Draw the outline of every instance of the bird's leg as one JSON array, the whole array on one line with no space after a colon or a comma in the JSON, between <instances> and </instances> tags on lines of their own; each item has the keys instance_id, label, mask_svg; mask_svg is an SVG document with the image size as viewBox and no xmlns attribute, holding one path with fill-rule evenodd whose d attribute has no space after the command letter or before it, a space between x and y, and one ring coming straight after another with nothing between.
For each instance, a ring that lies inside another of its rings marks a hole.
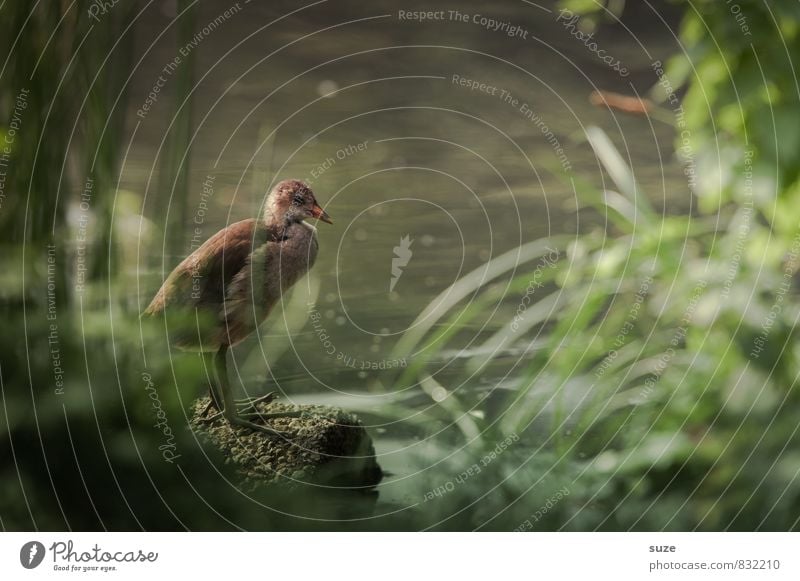
<instances>
[{"instance_id":1,"label":"bird's leg","mask_svg":"<svg viewBox=\"0 0 800 581\"><path fill-rule=\"evenodd\" d=\"M278 398L278 394L274 391L258 397L238 399L234 401L239 409L239 415L242 417L267 419L282 418L294 418L303 416L301 411L294 411L262 412L257 408L260 403L268 404Z\"/></svg>"},{"instance_id":2,"label":"bird's leg","mask_svg":"<svg viewBox=\"0 0 800 581\"><path fill-rule=\"evenodd\" d=\"M201 352L204 364L204 369L209 379L209 402L201 414L202 419L207 417L212 407L216 408L218 412L208 419L215 419L223 409L223 401L217 391L215 376L215 365L214 360L215 354L208 352Z\"/></svg>"},{"instance_id":3,"label":"bird's leg","mask_svg":"<svg viewBox=\"0 0 800 581\"><path fill-rule=\"evenodd\" d=\"M210 399L208 403L203 410L200 415L201 419L208 419L208 415L212 407L214 407L214 403L213 398L210 397ZM215 417L221 412L216 412L218 413L211 417Z\"/></svg>"},{"instance_id":4,"label":"bird's leg","mask_svg":"<svg viewBox=\"0 0 800 581\"><path fill-rule=\"evenodd\" d=\"M228 349L227 345L221 346L214 359L215 366L216 382L218 392L223 402L223 408L222 412L226 420L232 425L246 427L255 431L259 431L273 435L284 435L284 434L270 427L254 423L241 415L237 409L236 403L233 397L232 390L228 378L226 357Z\"/></svg>"},{"instance_id":5,"label":"bird's leg","mask_svg":"<svg viewBox=\"0 0 800 581\"><path fill-rule=\"evenodd\" d=\"M248 397L235 400L237 406L240 407L240 413L243 412L257 411L257 405L263 403L267 405L279 397L276 391L271 391L264 395L256 397ZM270 384L267 379L267 384Z\"/></svg>"}]
</instances>

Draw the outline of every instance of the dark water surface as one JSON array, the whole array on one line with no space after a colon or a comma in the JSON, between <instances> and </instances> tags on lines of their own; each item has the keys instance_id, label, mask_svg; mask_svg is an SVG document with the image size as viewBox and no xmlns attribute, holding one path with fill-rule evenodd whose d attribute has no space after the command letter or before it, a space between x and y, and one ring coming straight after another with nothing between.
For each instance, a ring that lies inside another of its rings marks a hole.
<instances>
[{"instance_id":1,"label":"dark water surface","mask_svg":"<svg viewBox=\"0 0 800 581\"><path fill-rule=\"evenodd\" d=\"M686 207L690 197L677 162L670 157L673 129L664 123L611 113L589 104L589 93L597 88L625 93L644 92L657 80L649 65L676 50L673 37L659 17L644 7L629 8L623 25L602 26L595 36L597 42L631 71L625 78L603 63L560 22L552 2L461 3L320 2L303 10L299 2L239 2L226 18L227 3L201 3L196 28L210 27L189 49L197 60L192 106L194 134L189 162L190 197L184 235L187 253L195 235L204 239L231 222L256 215L271 182L289 177L307 179L336 224L319 224L320 251L316 267L263 328L263 332L235 349L234 361L244 389L258 393L277 384L285 397L301 403L330 403L360 412L371 427L384 468L392 473L382 491L381 507L414 504L443 470L449 453L438 438L425 438L424 423L385 412L400 400L407 410L426 409L432 401L421 389L394 392L392 380L404 363L391 355L397 341L426 305L460 277L506 251L546 235L582 232L602 225L602 218L578 207L568 176L575 175L599 185L602 177L596 159L581 136L586 125L604 127L635 170L637 178L657 206ZM136 227L123 233L140 279L142 307L181 255L162 251L164 216L156 214L157 200L171 194L157 179L164 137L177 93L175 76L162 71L181 51L173 30L157 38L170 19L168 7L148 10L142 17L135 58L144 57L131 82L129 124L135 128L122 172L121 187L151 224L141 235ZM399 10L445 10L445 20L422 22L399 18ZM407 236L411 255L392 289L392 261ZM514 37L485 27L475 14L520 27ZM164 84L150 110L137 115L161 74ZM448 9L468 14L468 22L449 18ZM268 24L294 9L295 14Z\"/></svg>"}]
</instances>

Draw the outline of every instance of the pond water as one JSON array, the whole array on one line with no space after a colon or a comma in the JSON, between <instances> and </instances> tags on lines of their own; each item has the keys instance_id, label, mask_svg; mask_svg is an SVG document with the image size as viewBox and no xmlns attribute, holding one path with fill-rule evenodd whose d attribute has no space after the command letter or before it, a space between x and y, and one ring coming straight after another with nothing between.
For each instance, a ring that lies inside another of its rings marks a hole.
<instances>
[{"instance_id":1,"label":"pond water","mask_svg":"<svg viewBox=\"0 0 800 581\"><path fill-rule=\"evenodd\" d=\"M189 249L194 235L204 239L231 222L257 215L270 182L291 177L308 181L335 224L319 224L320 253L311 277L301 282L283 310L276 311L260 333L235 349L234 361L243 389L256 393L277 385L285 398L301 403L329 403L360 412L374 437L383 468L390 473L381 489L380 511L407 506L434 482L449 453L442 439L425 437L437 429L414 417L433 403L420 387L397 392L391 383L404 363L393 356L393 347L426 306L464 274L518 245L552 234L572 234L603 226L602 218L578 205L568 177L574 174L599 185L603 174L582 135L586 126L602 126L625 155L652 202L680 209L689 205L689 193L677 162L671 157L673 129L662 122L612 113L589 104L592 89L643 93L657 80L649 65L675 51L673 35L653 12L632 6L623 25L601 26L594 39L631 72L623 77L571 34L552 2L505 3L503 7L478 3L438 2L442 18L423 22L400 15L396 3L319 2L304 10L296 3L241 3L225 18L226 5L204 2L197 16L198 30L206 22L208 32L187 47L170 33L158 38L170 13L149 12L139 34L134 62L143 57L130 85L129 124L135 128L122 171L121 188L132 193L153 225L148 235L130 238L143 252L135 266L143 289L156 289L163 277ZM164 200L171 191L157 180L164 138L178 91L177 73L163 71L182 49L196 59L187 211L180 246L163 252ZM164 85L148 111L138 114L161 75ZM406 415L385 412L400 401ZM432 10L412 3L404 10ZM485 379L463 389L486 387ZM435 378L446 386L447 373ZM269 24L294 9L296 13ZM145 306L150 295L137 298Z\"/></svg>"}]
</instances>

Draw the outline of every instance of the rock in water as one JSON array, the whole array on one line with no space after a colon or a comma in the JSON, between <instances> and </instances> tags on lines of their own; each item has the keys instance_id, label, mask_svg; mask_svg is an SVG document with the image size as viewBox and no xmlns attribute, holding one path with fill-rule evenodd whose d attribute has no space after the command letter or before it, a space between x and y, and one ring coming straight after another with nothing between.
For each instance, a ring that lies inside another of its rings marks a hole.
<instances>
[{"instance_id":1,"label":"rock in water","mask_svg":"<svg viewBox=\"0 0 800 581\"><path fill-rule=\"evenodd\" d=\"M193 429L222 451L226 457L251 484L276 484L293 487L304 482L332 486L369 489L377 485L384 476L376 460L373 443L357 416L334 407L305 405L299 406L275 402L258 404L258 412L267 413L290 411L299 413L299 417L268 419L268 425L286 434L285 437L273 436L241 427L233 427L221 416L210 422L202 421L201 415L210 400L206 397L195 401L191 422Z\"/></svg>"}]
</instances>

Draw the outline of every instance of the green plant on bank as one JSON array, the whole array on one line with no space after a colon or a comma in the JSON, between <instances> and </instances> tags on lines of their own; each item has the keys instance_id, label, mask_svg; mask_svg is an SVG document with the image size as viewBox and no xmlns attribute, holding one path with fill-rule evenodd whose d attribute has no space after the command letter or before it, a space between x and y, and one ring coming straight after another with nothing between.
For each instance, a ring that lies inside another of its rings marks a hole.
<instances>
[{"instance_id":1,"label":"green plant on bank","mask_svg":"<svg viewBox=\"0 0 800 581\"><path fill-rule=\"evenodd\" d=\"M790 0L767 2L759 0L739 0L734 3L711 0L675 1L686 8L679 35L681 51L666 62L665 76L648 91L651 98L673 113L686 114L676 121L676 149L680 158L694 158L697 181L695 192L701 208L708 214L720 211L722 205L731 202L742 207L752 202L777 235L791 240L799 227L793 213L800 195L800 138L794 129L800 121L797 56L800 52L800 5ZM600 22L613 21L621 14L625 1L563 0L559 6L582 14L596 26ZM746 165L752 170L755 188L742 188L741 175ZM669 102L670 95L683 93L679 103Z\"/></svg>"},{"instance_id":2,"label":"green plant on bank","mask_svg":"<svg viewBox=\"0 0 800 581\"><path fill-rule=\"evenodd\" d=\"M3 269L0 305L5 331L0 339L0 388L3 413L0 422L0 498L0 528L17 529L179 528L180 508L166 509L163 498L185 496L185 490L169 492L175 473L158 447L186 441L181 431L171 440L154 424L158 422L157 403L175 425L181 408L176 393L162 392L155 403L144 388L139 341L153 331L140 333L136 315L121 301L109 301L118 261L112 235L112 212L117 193L121 125L126 107L124 87L130 35L122 35L130 21L130 3L109 13L101 26L94 26L86 10L74 6L7 2L0 6L0 38L4 63L0 77L1 129L11 138L0 216ZM169 372L166 360L153 354L148 376L155 382L166 382ZM183 365L171 375L191 382L197 371ZM77 293L79 256L85 281L83 292ZM71 205L82 217L77 221L67 219ZM90 182L83 198L77 194ZM140 484L126 489L123 482Z\"/></svg>"},{"instance_id":3,"label":"green plant on bank","mask_svg":"<svg viewBox=\"0 0 800 581\"><path fill-rule=\"evenodd\" d=\"M435 399L464 438L464 457L473 457L514 433L526 444L503 454L494 466L497 482L465 518L481 528L645 529L797 529L800 525L800 440L793 410L797 404L798 351L795 328L800 313L793 276L800 265L800 222L797 218L800 154L795 128L800 111L793 55L800 54L800 9L795 2L739 2L748 29L726 4L708 0L689 5L680 31L686 53L674 56L650 94L675 116L676 149L699 209L687 215L670 215L638 186L633 172L601 128L589 128L586 136L609 181L600 187L576 177L569 183L581 201L605 218L607 226L567 240L551 239L528 243L475 270L434 299L401 341L394 355L414 360L401 379L401 387L443 380ZM526 527L518 516L537 512L549 493L563 485L573 494ZM604 11L613 18L622 13L622 3L566 2L568 9ZM443 494L439 514L450 515L474 490ZM551 248L559 252L557 265L542 265ZM682 102L674 95L687 88ZM489 390L470 389L478 382Z\"/></svg>"},{"instance_id":4,"label":"green plant on bank","mask_svg":"<svg viewBox=\"0 0 800 581\"><path fill-rule=\"evenodd\" d=\"M595 191L589 183L575 184L585 202L604 214L617 236L599 230L570 240L548 239L522 247L524 260L535 265L553 247L562 258L539 279L529 271L514 277L506 289L485 285L489 278L512 270L507 255L477 270L458 296L478 295L470 305L424 311L417 320L438 331L401 342L398 355L428 362L409 368L405 382L422 381L447 358L439 352L452 349L457 326L484 324L487 311L504 323L460 354L459 374L444 386L460 386L439 400L458 399L454 423L494 400L493 412L483 412L477 428L489 449L508 434L520 434L527 447L502 456L504 467L548 464L545 474L572 489L570 510L563 506L548 518L546 526L621 528L715 528L733 526L791 528L798 515L797 455L787 452L798 439L791 411L798 397L791 387L798 371L797 350L790 340L792 324L800 311L787 297L777 318L769 317L783 280L778 268L760 272L737 266L733 248L740 233L741 216L733 207L722 214L703 216L661 216L650 207L615 148L599 128L589 129L589 140L618 190ZM518 493L522 504L536 482L512 477L501 486ZM535 301L520 314L516 307L535 279ZM486 392L469 391L469 384L488 376L484 384L498 386ZM763 321L774 320L764 348L759 350ZM780 502L758 490L788 491ZM576 512L564 520L564 509Z\"/></svg>"},{"instance_id":5,"label":"green plant on bank","mask_svg":"<svg viewBox=\"0 0 800 581\"><path fill-rule=\"evenodd\" d=\"M11 2L0 3L0 53L9 57L0 75L0 136L16 132L0 206L0 252L3 262L0 308L5 331L0 338L0 530L215 530L304 528L305 518L346 517L371 506L352 502L345 491L340 502L337 494L292 496L277 490L242 493L240 480L217 449L201 444L187 428L189 406L209 382L198 357L169 350L162 325L140 319L129 271L120 268L122 252L135 259L135 250L120 241L141 204L118 189L119 163L125 149L121 136L127 92L128 60L135 3L119 3L96 24L78 5ZM184 108L170 143L167 158L176 161L187 142L188 107ZM175 206L181 206L187 165L183 163L166 180L175 182ZM186 75L177 85L176 103L185 103L191 86ZM20 89L27 89L26 105L15 108ZM85 267L85 279L78 280L79 265ZM149 224L137 220L135 232ZM288 315L288 325L301 323Z\"/></svg>"}]
</instances>

